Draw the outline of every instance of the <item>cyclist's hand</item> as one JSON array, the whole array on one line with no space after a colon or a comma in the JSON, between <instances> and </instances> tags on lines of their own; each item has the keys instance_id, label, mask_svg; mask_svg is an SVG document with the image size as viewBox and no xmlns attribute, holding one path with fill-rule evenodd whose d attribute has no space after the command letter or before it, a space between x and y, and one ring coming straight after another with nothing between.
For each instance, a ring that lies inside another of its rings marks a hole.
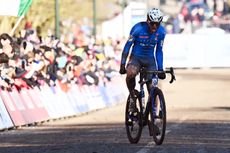
<instances>
[{"instance_id":1,"label":"cyclist's hand","mask_svg":"<svg viewBox=\"0 0 230 153\"><path fill-rule=\"evenodd\" d=\"M160 72L162 73L158 73L158 78L163 80L167 77L166 76L165 72Z\"/></svg>"},{"instance_id":2,"label":"cyclist's hand","mask_svg":"<svg viewBox=\"0 0 230 153\"><path fill-rule=\"evenodd\" d=\"M126 72L125 64L121 64L120 67L119 73L121 74L125 74Z\"/></svg>"}]
</instances>

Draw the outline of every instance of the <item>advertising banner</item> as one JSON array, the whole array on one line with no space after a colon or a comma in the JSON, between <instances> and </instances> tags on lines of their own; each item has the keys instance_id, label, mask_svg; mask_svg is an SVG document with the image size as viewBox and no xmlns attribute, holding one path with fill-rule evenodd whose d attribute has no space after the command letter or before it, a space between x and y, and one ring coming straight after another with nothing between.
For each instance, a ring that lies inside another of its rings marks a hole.
<instances>
[{"instance_id":1,"label":"advertising banner","mask_svg":"<svg viewBox=\"0 0 230 153\"><path fill-rule=\"evenodd\" d=\"M1 98L0 99L0 130L1 130L13 127L14 126L8 113L3 102Z\"/></svg>"},{"instance_id":2,"label":"advertising banner","mask_svg":"<svg viewBox=\"0 0 230 153\"><path fill-rule=\"evenodd\" d=\"M14 125L15 126L19 126L27 124L27 123L22 114L17 108L13 102L13 100L12 100L10 95L8 91L4 90L1 90L0 88L0 94L1 98L3 101L4 105L5 105L8 112Z\"/></svg>"}]
</instances>

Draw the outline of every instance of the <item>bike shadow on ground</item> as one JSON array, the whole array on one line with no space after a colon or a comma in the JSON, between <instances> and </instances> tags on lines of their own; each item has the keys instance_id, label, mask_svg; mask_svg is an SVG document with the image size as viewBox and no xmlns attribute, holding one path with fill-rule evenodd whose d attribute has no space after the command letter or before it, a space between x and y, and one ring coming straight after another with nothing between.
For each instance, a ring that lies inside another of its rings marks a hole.
<instances>
[{"instance_id":1,"label":"bike shadow on ground","mask_svg":"<svg viewBox=\"0 0 230 153\"><path fill-rule=\"evenodd\" d=\"M229 120L223 121L214 121L192 120L187 120L181 123L178 121L168 121L167 126L165 139L163 145L157 146L154 144L152 139L148 134L147 127L144 128L141 138L138 144L130 144L127 138L124 123L107 123L89 124L91 123L83 124L67 124L43 125L27 127L22 127L21 129L9 131L1 132L0 137L0 152L15 153L29 152L32 153L38 152L49 153L73 152L98 153L111 153L115 152L126 153L137 152L144 148L151 152L160 151L173 153L174 152L195 152L200 150L206 152L224 152L229 151L230 145L230 124Z\"/></svg>"},{"instance_id":2,"label":"bike shadow on ground","mask_svg":"<svg viewBox=\"0 0 230 153\"><path fill-rule=\"evenodd\" d=\"M213 109L217 109L230 111L230 107L226 107L222 106L224 107L213 107Z\"/></svg>"}]
</instances>

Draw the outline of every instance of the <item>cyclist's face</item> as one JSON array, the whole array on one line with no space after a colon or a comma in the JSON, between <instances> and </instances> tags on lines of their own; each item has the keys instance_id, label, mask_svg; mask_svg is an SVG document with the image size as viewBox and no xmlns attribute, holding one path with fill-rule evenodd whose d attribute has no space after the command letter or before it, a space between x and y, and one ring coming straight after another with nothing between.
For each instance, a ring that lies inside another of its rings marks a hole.
<instances>
[{"instance_id":1,"label":"cyclist's face","mask_svg":"<svg viewBox=\"0 0 230 153\"><path fill-rule=\"evenodd\" d=\"M147 22L149 26L150 32L152 33L156 32L156 31L160 25L160 22L152 22L148 20L147 21Z\"/></svg>"}]
</instances>

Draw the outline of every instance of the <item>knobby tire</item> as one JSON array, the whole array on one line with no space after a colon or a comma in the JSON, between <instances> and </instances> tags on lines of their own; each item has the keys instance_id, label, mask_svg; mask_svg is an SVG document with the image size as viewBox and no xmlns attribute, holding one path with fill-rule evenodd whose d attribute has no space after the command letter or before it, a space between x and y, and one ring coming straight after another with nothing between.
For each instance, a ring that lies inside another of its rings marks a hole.
<instances>
[{"instance_id":1,"label":"knobby tire","mask_svg":"<svg viewBox=\"0 0 230 153\"><path fill-rule=\"evenodd\" d=\"M152 98L156 103L156 99L160 100L160 101L159 105L160 103L161 116L160 120L162 123L160 130L160 135L157 135L155 130L152 131L153 135L153 139L156 145L161 145L163 143L165 135L166 127L166 106L164 97L163 93L160 89L156 87L153 92ZM151 122L153 125L156 121L155 120L159 121L159 118L156 118L153 114L152 108L154 107L151 107L151 115L150 113Z\"/></svg>"},{"instance_id":2,"label":"knobby tire","mask_svg":"<svg viewBox=\"0 0 230 153\"><path fill-rule=\"evenodd\" d=\"M138 143L138 142L140 139L142 132L143 125L142 124L142 110L140 96L138 91L136 89L135 93L137 98L134 100L138 109L138 112L137 123L132 121L132 124L137 126L137 134L134 136L131 134L135 131L132 131L132 127L134 126L130 125L129 118L130 120L129 115L129 102L130 94L128 97L126 105L125 116L125 123L127 136L130 143Z\"/></svg>"}]
</instances>

